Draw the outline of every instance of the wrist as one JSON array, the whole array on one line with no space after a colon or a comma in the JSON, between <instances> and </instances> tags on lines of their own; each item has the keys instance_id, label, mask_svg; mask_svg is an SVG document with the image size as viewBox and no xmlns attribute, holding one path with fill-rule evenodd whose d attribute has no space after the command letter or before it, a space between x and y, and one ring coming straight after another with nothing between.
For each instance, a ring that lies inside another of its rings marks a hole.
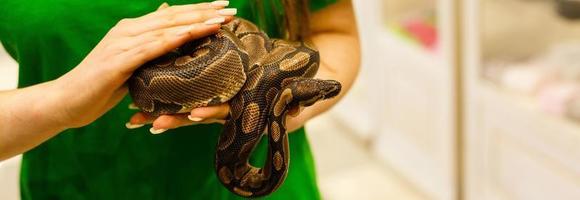
<instances>
[{"instance_id":1,"label":"wrist","mask_svg":"<svg viewBox=\"0 0 580 200\"><path fill-rule=\"evenodd\" d=\"M46 82L40 85L40 89L44 91L40 93L44 95L38 99L34 100L30 103L33 105L31 109L33 115L32 117L40 122L45 124L50 129L56 131L62 131L69 128L73 127L73 126L68 113L70 104L70 99L71 95L64 94L68 91L65 87L66 83L64 83L61 79L57 79L57 80Z\"/></svg>"}]
</instances>

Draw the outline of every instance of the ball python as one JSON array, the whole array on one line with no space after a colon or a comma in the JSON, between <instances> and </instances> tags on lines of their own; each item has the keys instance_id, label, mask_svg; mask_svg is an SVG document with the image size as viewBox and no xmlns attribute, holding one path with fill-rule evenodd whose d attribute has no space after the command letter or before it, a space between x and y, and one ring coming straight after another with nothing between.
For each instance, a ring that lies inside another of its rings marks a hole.
<instances>
[{"instance_id":1,"label":"ball python","mask_svg":"<svg viewBox=\"0 0 580 200\"><path fill-rule=\"evenodd\" d=\"M130 94L135 104L144 112L154 116L165 114L187 113L194 108L219 104L228 102L230 106L230 113L218 141L215 159L215 168L219 181L232 192L243 197L258 197L270 194L282 184L288 172L289 151L285 120L288 110L297 106L310 106L318 101L334 97L341 91L341 85L338 81L313 79L318 69L320 60L318 51L309 43L270 38L255 25L243 19L237 18L223 26L215 35L192 41L144 65L134 72L128 81ZM268 143L267 159L263 168L254 167L248 162L249 158L262 136L267 131Z\"/></svg>"}]
</instances>

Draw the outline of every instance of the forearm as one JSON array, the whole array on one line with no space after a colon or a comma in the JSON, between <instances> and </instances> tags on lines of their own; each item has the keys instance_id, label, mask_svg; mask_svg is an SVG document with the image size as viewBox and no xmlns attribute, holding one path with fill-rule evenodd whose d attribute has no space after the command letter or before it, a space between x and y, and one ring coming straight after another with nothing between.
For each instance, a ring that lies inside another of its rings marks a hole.
<instances>
[{"instance_id":1,"label":"forearm","mask_svg":"<svg viewBox=\"0 0 580 200\"><path fill-rule=\"evenodd\" d=\"M54 136L65 129L61 122L53 117L58 111L56 106L67 102L59 102L55 99L60 95L50 93L55 91L53 81L25 88L6 91L0 91L0 161L22 153L36 146Z\"/></svg>"},{"instance_id":2,"label":"forearm","mask_svg":"<svg viewBox=\"0 0 580 200\"><path fill-rule=\"evenodd\" d=\"M329 7L329 8L316 13L312 17L312 27L313 33L310 39L316 46L320 52L321 62L318 73L315 78L329 80L336 80L340 82L342 86L342 91L337 97L324 101L318 103L305 109L299 116L299 121L306 121L328 110L339 101L348 92L356 78L358 73L360 62L360 51L358 35L354 15L350 1L341 1L336 4Z\"/></svg>"},{"instance_id":3,"label":"forearm","mask_svg":"<svg viewBox=\"0 0 580 200\"><path fill-rule=\"evenodd\" d=\"M358 73L359 65L359 61L358 40L352 36L336 33L325 33L313 37L312 40L317 46L321 55L321 64L318 72L315 78L326 80L336 80L340 82L342 86L341 92L337 97L324 101L318 103L308 108L303 111L304 117L308 119L312 118L328 110L345 96L350 89Z\"/></svg>"}]
</instances>

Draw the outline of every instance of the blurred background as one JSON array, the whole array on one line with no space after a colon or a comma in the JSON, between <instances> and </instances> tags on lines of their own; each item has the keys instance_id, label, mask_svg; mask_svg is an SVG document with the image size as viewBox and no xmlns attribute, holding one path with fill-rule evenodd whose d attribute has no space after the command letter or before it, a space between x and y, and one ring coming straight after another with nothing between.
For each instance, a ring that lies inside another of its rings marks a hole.
<instances>
[{"instance_id":1,"label":"blurred background","mask_svg":"<svg viewBox=\"0 0 580 200\"><path fill-rule=\"evenodd\" d=\"M522 199L529 200L560 199L580 199L580 18L580 0L354 0L363 48L362 72L349 96L330 112L310 122L307 127L317 163L320 187L325 199L467 199L471 200ZM18 199L18 179L19 157L0 163L0 200ZM17 65L3 51L0 55L0 89L16 88Z\"/></svg>"}]
</instances>

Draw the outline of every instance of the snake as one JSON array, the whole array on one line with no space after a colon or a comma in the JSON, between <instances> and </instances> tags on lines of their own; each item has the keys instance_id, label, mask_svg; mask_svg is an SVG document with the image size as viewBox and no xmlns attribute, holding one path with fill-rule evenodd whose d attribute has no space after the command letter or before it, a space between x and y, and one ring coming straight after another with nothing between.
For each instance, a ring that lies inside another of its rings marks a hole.
<instances>
[{"instance_id":1,"label":"snake","mask_svg":"<svg viewBox=\"0 0 580 200\"><path fill-rule=\"evenodd\" d=\"M188 42L170 52L148 62L136 70L128 80L129 93L134 103L143 112L152 116L186 113L195 108L229 103L230 111L218 140L215 156L215 172L220 182L230 191L240 196L251 198L269 195L281 186L287 176L289 164L289 143L285 118L292 108L311 106L317 102L337 96L342 89L339 81L315 79L320 63L320 53L310 41L292 41L281 39L272 39L251 22L240 18L236 18L219 29L215 34ZM268 137L268 148L266 160L262 168L251 165L249 159L264 134Z\"/></svg>"}]
</instances>

